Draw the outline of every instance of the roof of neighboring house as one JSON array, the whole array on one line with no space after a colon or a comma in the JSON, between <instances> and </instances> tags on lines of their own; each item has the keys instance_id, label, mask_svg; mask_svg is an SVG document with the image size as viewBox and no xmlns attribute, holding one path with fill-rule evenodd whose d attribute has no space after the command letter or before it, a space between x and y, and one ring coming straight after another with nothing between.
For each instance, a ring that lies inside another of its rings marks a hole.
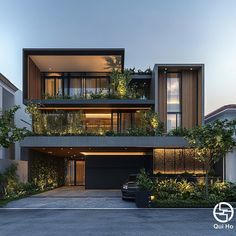
<instances>
[{"instance_id":1,"label":"roof of neighboring house","mask_svg":"<svg viewBox=\"0 0 236 236\"><path fill-rule=\"evenodd\" d=\"M205 119L207 119L211 117L216 116L218 114L223 112L227 110L231 110L234 109L232 110L236 109L236 104L227 104L229 105L225 105L219 108L205 116Z\"/></svg>"},{"instance_id":2,"label":"roof of neighboring house","mask_svg":"<svg viewBox=\"0 0 236 236\"><path fill-rule=\"evenodd\" d=\"M0 81L8 87L11 88L15 93L18 89L18 88L8 80L5 76L0 73Z\"/></svg>"}]
</instances>

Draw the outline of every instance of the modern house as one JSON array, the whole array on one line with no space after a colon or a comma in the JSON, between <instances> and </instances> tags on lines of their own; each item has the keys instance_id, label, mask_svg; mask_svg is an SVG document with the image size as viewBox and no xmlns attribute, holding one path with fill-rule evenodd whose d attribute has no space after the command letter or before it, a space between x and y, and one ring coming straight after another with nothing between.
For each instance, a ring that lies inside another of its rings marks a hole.
<instances>
[{"instance_id":1,"label":"modern house","mask_svg":"<svg viewBox=\"0 0 236 236\"><path fill-rule=\"evenodd\" d=\"M38 163L40 159L42 165L50 166L61 181L68 185L83 185L87 188L119 188L130 173L137 173L143 167L151 173L176 174L187 172L198 174L202 174L202 165L193 159L193 151L187 148L187 142L181 137L165 135L171 130L181 127L189 128L203 124L204 116L204 64L156 64L153 69L142 72L132 72L130 83L130 96L113 97L111 74L112 70L124 72L125 49L23 49L23 100L25 104L37 105L38 118L33 120L33 127L35 135L26 138L21 142L22 154L22 159L27 160L29 164L29 178L34 178L34 173L40 170ZM142 126L141 115L149 111L157 112L164 126L164 135L150 135L135 133Z\"/></svg>"},{"instance_id":2,"label":"modern house","mask_svg":"<svg viewBox=\"0 0 236 236\"><path fill-rule=\"evenodd\" d=\"M236 182L236 170L235 172L236 166L236 147L234 150L226 155L225 159L222 160L218 165L219 174L227 181L234 183ZM209 123L214 121L217 120L231 120L236 119L236 104L230 104L221 107L210 113L206 116L205 117L205 123ZM236 133L234 138L236 139Z\"/></svg>"},{"instance_id":3,"label":"modern house","mask_svg":"<svg viewBox=\"0 0 236 236\"><path fill-rule=\"evenodd\" d=\"M16 113L14 118L14 122L16 126L20 128L25 127L31 130L31 120L28 114L24 112L25 107L22 102L22 92L3 75L0 72L0 112L2 113L8 110L14 106L19 104L20 108ZM20 161L21 157L21 148L19 142L15 142L17 143L11 145L10 148L4 148L0 147L0 172L4 171L11 163L18 163L18 174L21 181L26 182L27 180L27 162L23 161Z\"/></svg>"}]
</instances>

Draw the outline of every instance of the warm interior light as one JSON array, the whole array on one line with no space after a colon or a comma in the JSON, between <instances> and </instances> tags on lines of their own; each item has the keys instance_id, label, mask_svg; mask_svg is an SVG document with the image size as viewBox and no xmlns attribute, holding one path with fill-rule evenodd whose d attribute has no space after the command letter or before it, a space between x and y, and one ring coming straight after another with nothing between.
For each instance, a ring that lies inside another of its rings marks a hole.
<instances>
[{"instance_id":1,"label":"warm interior light","mask_svg":"<svg viewBox=\"0 0 236 236\"><path fill-rule=\"evenodd\" d=\"M85 116L87 118L100 118L101 119L102 118L107 119L111 119L111 114L107 113L107 114L91 113L86 113Z\"/></svg>"},{"instance_id":2,"label":"warm interior light","mask_svg":"<svg viewBox=\"0 0 236 236\"><path fill-rule=\"evenodd\" d=\"M146 155L146 153L144 152L82 152L80 153L86 156L90 156L94 155L94 156L98 155L106 156L123 155L121 156L125 155L129 155L127 156L134 155L132 156L142 155Z\"/></svg>"},{"instance_id":3,"label":"warm interior light","mask_svg":"<svg viewBox=\"0 0 236 236\"><path fill-rule=\"evenodd\" d=\"M43 110L104 110L104 107L99 108L97 107L82 107L84 108L78 107L41 107L38 109ZM112 107L111 111L112 110L151 110L151 108L149 107Z\"/></svg>"}]
</instances>

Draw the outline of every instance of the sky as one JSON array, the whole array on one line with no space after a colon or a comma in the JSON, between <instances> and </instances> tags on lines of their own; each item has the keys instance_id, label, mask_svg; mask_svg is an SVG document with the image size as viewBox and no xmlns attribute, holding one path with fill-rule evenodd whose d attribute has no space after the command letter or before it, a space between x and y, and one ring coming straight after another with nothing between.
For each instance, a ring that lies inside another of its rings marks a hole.
<instances>
[{"instance_id":1,"label":"sky","mask_svg":"<svg viewBox=\"0 0 236 236\"><path fill-rule=\"evenodd\" d=\"M149 67L153 68L155 63L205 63L205 114L210 112L226 104L236 104L236 0L103 0L0 0L0 72L20 89L22 89L22 48L119 48L125 48L125 68L133 67L144 70Z\"/></svg>"}]
</instances>

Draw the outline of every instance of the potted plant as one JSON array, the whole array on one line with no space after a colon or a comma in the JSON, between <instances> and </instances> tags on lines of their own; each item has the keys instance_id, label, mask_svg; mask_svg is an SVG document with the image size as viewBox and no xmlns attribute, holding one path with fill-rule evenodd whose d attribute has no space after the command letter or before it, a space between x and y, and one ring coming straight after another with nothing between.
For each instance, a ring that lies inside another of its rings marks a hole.
<instances>
[{"instance_id":1,"label":"potted plant","mask_svg":"<svg viewBox=\"0 0 236 236\"><path fill-rule=\"evenodd\" d=\"M153 182L146 171L144 170L146 169L141 169L141 170L137 177L137 184L138 188L136 194L136 206L140 208L147 208L149 204L149 200L152 192L154 183Z\"/></svg>"}]
</instances>

